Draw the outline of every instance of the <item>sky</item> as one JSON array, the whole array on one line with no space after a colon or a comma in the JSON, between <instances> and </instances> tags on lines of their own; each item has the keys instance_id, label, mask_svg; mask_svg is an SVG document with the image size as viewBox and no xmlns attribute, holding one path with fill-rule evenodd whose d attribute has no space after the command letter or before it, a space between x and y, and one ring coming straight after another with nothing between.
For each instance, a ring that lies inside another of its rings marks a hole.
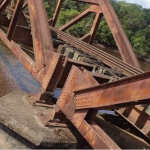
<instances>
[{"instance_id":1,"label":"sky","mask_svg":"<svg viewBox=\"0 0 150 150\"><path fill-rule=\"evenodd\" d=\"M141 5L145 8L150 8L150 0L126 0L126 2L133 3L135 3Z\"/></svg>"}]
</instances>

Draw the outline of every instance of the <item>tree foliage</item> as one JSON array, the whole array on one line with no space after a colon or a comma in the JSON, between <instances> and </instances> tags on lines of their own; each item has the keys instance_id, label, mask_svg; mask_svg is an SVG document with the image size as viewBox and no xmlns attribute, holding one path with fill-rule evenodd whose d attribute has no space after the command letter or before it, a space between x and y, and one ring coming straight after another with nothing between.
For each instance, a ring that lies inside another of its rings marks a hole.
<instances>
[{"instance_id":1,"label":"tree foliage","mask_svg":"<svg viewBox=\"0 0 150 150\"><path fill-rule=\"evenodd\" d=\"M111 3L120 20L121 23L131 43L134 50L138 55L139 57L144 58L150 58L150 9L146 9L139 5L135 4L128 3L124 1L110 0ZM59 27L63 25L82 12L89 6L83 3L69 0L65 0L57 21L57 25L55 26ZM91 14L73 26L68 29L67 32L76 36L82 37L84 35L89 32L93 22L95 15ZM99 26L95 39L95 41L101 43L105 43L109 45L116 46L116 44L112 35L105 19L103 18ZM46 9L48 13L49 18L52 18L54 12L56 7L57 1L58 0L45 0L45 3Z\"/></svg>"}]
</instances>

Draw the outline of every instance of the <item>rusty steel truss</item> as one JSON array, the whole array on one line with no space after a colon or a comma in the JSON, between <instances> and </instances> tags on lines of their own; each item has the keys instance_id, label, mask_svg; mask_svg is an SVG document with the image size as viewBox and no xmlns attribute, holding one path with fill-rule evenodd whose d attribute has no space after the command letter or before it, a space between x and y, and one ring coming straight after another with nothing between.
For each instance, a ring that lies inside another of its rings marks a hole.
<instances>
[{"instance_id":1,"label":"rusty steel truss","mask_svg":"<svg viewBox=\"0 0 150 150\"><path fill-rule=\"evenodd\" d=\"M94 121L98 110L114 110L130 124L148 140L150 139L150 117L148 111L150 94L149 90L150 84L150 72L145 73L140 69L139 64L128 39L121 25L117 16L108 0L77 0L75 1L87 3L89 4L89 8L84 11L59 29L55 28L56 22L64 0L59 0L53 18L47 18L47 16L43 0L16 0L0 0L0 38L19 60L30 73L41 85L41 92L31 96L36 104L50 108L53 103L54 109L53 119L55 120L55 116L62 113L77 129L93 148L120 149L120 148ZM93 42L94 38L102 17L105 17L108 24L113 35L123 60L122 61L91 45ZM64 32L64 31L91 13L95 13L96 14L90 33L87 34L79 39ZM53 101L53 93L58 88L62 89L61 94L55 104ZM46 116L44 121L45 125L50 124L50 117ZM27 54L31 52L32 58Z\"/></svg>"}]
</instances>

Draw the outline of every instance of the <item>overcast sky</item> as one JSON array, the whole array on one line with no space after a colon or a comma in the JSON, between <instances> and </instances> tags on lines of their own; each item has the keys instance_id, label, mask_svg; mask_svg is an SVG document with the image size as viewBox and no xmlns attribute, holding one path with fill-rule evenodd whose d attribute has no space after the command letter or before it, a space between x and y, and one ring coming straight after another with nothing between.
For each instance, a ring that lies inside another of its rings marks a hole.
<instances>
[{"instance_id":1,"label":"overcast sky","mask_svg":"<svg viewBox=\"0 0 150 150\"><path fill-rule=\"evenodd\" d=\"M150 8L150 0L126 0L126 2L135 3L141 5L145 8Z\"/></svg>"}]
</instances>

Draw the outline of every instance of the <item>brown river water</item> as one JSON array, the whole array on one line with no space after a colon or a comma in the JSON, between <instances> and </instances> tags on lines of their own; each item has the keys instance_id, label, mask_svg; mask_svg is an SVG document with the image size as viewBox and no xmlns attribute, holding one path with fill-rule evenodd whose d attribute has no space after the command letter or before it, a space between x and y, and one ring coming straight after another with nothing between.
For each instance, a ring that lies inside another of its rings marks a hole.
<instances>
[{"instance_id":1,"label":"brown river water","mask_svg":"<svg viewBox=\"0 0 150 150\"><path fill-rule=\"evenodd\" d=\"M30 94L38 93L40 89L40 85L28 72L18 60L6 46L1 42L0 43L0 97L1 97L13 91L17 90L21 90L25 92L32 93ZM98 47L105 51L106 52L120 59L121 59L120 54L116 51L106 48L100 45L96 46L97 47ZM142 70L146 71L150 70L150 63L140 61L140 62L142 69Z\"/></svg>"}]
</instances>

